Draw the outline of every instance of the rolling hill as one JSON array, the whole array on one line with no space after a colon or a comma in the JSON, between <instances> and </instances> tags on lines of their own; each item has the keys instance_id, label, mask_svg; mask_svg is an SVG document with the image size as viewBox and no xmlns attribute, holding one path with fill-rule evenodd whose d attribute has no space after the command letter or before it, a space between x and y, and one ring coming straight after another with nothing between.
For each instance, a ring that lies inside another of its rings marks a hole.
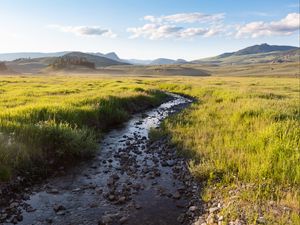
<instances>
[{"instance_id":1,"label":"rolling hill","mask_svg":"<svg viewBox=\"0 0 300 225\"><path fill-rule=\"evenodd\" d=\"M18 59L11 61L7 61L6 63L7 67L16 72L21 73L27 73L31 74L43 72L45 69L48 73L49 71L49 65L53 64L57 59L62 58L83 58L87 61L95 64L95 67L98 68L109 66L118 65L130 65L127 63L125 63L117 61L103 57L80 52L71 52L59 57L54 57L32 58L34 59L24 58ZM72 70L76 70L78 66L73 66L72 65ZM71 69L69 66L68 69Z\"/></svg>"},{"instance_id":2,"label":"rolling hill","mask_svg":"<svg viewBox=\"0 0 300 225\"><path fill-rule=\"evenodd\" d=\"M253 64L257 63L288 62L294 62L299 61L300 52L298 47L288 46L282 46L274 45L262 44L260 45L256 45L245 48L235 52L229 53L224 53L220 55L214 57L208 58L192 61L192 63L203 64Z\"/></svg>"},{"instance_id":3,"label":"rolling hill","mask_svg":"<svg viewBox=\"0 0 300 225\"><path fill-rule=\"evenodd\" d=\"M72 52L62 56L65 57L73 57L84 58L88 61L94 63L95 63L96 68L99 67L111 66L116 65L129 65L129 63L126 63L118 61L101 56L90 54L79 52Z\"/></svg>"}]
</instances>

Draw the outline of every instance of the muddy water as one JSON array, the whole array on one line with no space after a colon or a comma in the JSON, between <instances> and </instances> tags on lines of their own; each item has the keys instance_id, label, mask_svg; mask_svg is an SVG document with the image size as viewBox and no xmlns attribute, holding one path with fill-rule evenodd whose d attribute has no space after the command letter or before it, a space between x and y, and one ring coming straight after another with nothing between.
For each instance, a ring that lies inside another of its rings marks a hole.
<instances>
[{"instance_id":1,"label":"muddy water","mask_svg":"<svg viewBox=\"0 0 300 225\"><path fill-rule=\"evenodd\" d=\"M181 96L172 94L173 99L148 112L134 115L132 119L119 128L109 132L101 143L99 153L93 160L83 163L75 169L66 172L66 174L55 178L51 178L43 184L33 188L33 194L29 195L27 201L21 203L19 209L23 211L20 224L121 224L174 224L187 224L190 219L186 218L194 212L188 212L193 194L198 192L197 187L193 182L188 174L184 160L177 157L175 149L166 145L167 140L161 140L149 144L148 136L149 130L159 126L162 120L171 114L180 110L189 104L190 100Z\"/></svg>"}]
</instances>

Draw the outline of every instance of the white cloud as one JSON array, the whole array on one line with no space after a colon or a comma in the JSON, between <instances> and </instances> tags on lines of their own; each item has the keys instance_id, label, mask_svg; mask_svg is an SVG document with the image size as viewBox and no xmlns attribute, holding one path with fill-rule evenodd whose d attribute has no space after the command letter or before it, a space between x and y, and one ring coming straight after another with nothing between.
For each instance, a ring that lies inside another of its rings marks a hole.
<instances>
[{"instance_id":1,"label":"white cloud","mask_svg":"<svg viewBox=\"0 0 300 225\"><path fill-rule=\"evenodd\" d=\"M140 27L132 28L128 28L127 31L132 33L134 34L130 37L133 38L142 37L151 39L152 40L163 39L176 36L178 32L184 28L180 27L179 27L171 25L161 25L152 23L150 24L145 24L144 26Z\"/></svg>"},{"instance_id":2,"label":"white cloud","mask_svg":"<svg viewBox=\"0 0 300 225\"><path fill-rule=\"evenodd\" d=\"M223 20L225 15L224 13L214 14L207 14L196 12L192 13L183 13L175 14L164 16L157 17L150 15L144 17L144 19L153 23L201 23L213 23L218 22Z\"/></svg>"},{"instance_id":3,"label":"white cloud","mask_svg":"<svg viewBox=\"0 0 300 225\"><path fill-rule=\"evenodd\" d=\"M214 36L220 33L221 29L217 27L209 28L186 28L178 26L162 24L156 24L153 23L149 24L145 24L144 26L140 27L132 28L128 28L127 31L133 33L133 35L129 38L135 38L142 37L147 38L151 40L155 40L171 38L192 38L197 36L208 37Z\"/></svg>"},{"instance_id":4,"label":"white cloud","mask_svg":"<svg viewBox=\"0 0 300 225\"><path fill-rule=\"evenodd\" d=\"M153 40L172 38L178 38L180 39L187 38L191 39L198 36L203 37L211 37L215 36L234 37L238 38L247 37L256 38L261 36L286 35L291 35L298 31L299 31L300 19L299 13L290 13L284 18L278 21L264 22L266 21L255 21L242 25L226 24L223 20L225 14L221 13L217 14L205 14L196 12L194 13L181 13L157 17L150 15L144 17L144 20L149 21L149 22L139 27L128 28L127 31L132 33L131 39L132 38L144 37ZM259 12L254 12L262 16L270 16L270 14ZM191 24L196 25L196 26L189 25Z\"/></svg>"},{"instance_id":5,"label":"white cloud","mask_svg":"<svg viewBox=\"0 0 300 225\"><path fill-rule=\"evenodd\" d=\"M290 13L284 18L278 21L267 22L259 21L252 22L241 26L237 26L237 30L236 35L237 38L245 37L249 37L256 38L261 36L282 35L290 35L297 31L299 31L300 23L300 14L298 13Z\"/></svg>"},{"instance_id":6,"label":"white cloud","mask_svg":"<svg viewBox=\"0 0 300 225\"><path fill-rule=\"evenodd\" d=\"M53 25L49 25L48 27L60 30L60 31L68 33L71 33L82 36L103 36L113 38L117 37L116 36L110 29L104 29L98 26L69 26Z\"/></svg>"},{"instance_id":7,"label":"white cloud","mask_svg":"<svg viewBox=\"0 0 300 225\"><path fill-rule=\"evenodd\" d=\"M218 14L205 14L197 12L192 13L183 13L175 14L164 16L157 17L150 15L145 16L143 20L151 22L139 27L128 28L127 31L132 33L131 38L143 37L152 40L171 38L192 38L196 36L210 37L219 34L220 30L217 24L222 22L225 14L222 13ZM187 24L190 23L199 23L202 25L195 27L184 26L181 24Z\"/></svg>"}]
</instances>

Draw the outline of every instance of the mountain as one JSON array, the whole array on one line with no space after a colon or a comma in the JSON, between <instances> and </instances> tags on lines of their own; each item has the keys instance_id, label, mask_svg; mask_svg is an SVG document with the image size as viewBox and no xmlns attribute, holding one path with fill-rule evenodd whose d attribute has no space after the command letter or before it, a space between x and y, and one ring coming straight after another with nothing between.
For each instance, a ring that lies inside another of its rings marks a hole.
<instances>
[{"instance_id":1,"label":"mountain","mask_svg":"<svg viewBox=\"0 0 300 225\"><path fill-rule=\"evenodd\" d=\"M1 53L0 56L0 61L11 61L22 58L28 58L33 59L38 58L53 57L57 57L62 56L70 52L65 51L63 52L46 53L34 52L29 52L11 53Z\"/></svg>"},{"instance_id":2,"label":"mountain","mask_svg":"<svg viewBox=\"0 0 300 225\"><path fill-rule=\"evenodd\" d=\"M96 67L101 67L117 65L128 65L130 64L126 63L115 60L103 56L93 55L95 54L90 54L79 52L72 52L62 56L65 57L73 57L84 58L88 61L94 63Z\"/></svg>"},{"instance_id":3,"label":"mountain","mask_svg":"<svg viewBox=\"0 0 300 225\"><path fill-rule=\"evenodd\" d=\"M234 55L244 55L253 54L264 53L280 51L287 51L297 49L297 47L291 46L283 46L273 45L269 45L265 43L264 44L251 46L240 50L234 53Z\"/></svg>"},{"instance_id":4,"label":"mountain","mask_svg":"<svg viewBox=\"0 0 300 225\"><path fill-rule=\"evenodd\" d=\"M105 53L104 57L117 61L121 62L122 61L115 52L111 52L106 54Z\"/></svg>"},{"instance_id":5,"label":"mountain","mask_svg":"<svg viewBox=\"0 0 300 225\"><path fill-rule=\"evenodd\" d=\"M299 61L299 48L292 46L284 46L274 45L262 44L260 45L256 45L252 46L236 51L237 52L226 53L213 57L192 61L192 63L207 64L246 64L259 63L282 62L292 62Z\"/></svg>"},{"instance_id":6,"label":"mountain","mask_svg":"<svg viewBox=\"0 0 300 225\"><path fill-rule=\"evenodd\" d=\"M63 59L83 59L86 61L94 64L96 68L98 67L102 67L118 65L130 65L127 63L125 63L106 58L106 57L99 56L80 52L70 52L68 53L58 57L54 57L32 58L22 58L11 61L6 61L6 66L10 69L16 72L21 73L39 73L45 70L46 69L48 70L52 68L52 67L48 65L51 65L58 61L56 60ZM80 67L83 67L79 65L71 65L67 64L65 69L70 69L75 70ZM60 69L64 69L62 66Z\"/></svg>"},{"instance_id":7,"label":"mountain","mask_svg":"<svg viewBox=\"0 0 300 225\"><path fill-rule=\"evenodd\" d=\"M189 62L183 59L177 59L175 62L175 64L185 64Z\"/></svg>"},{"instance_id":8,"label":"mountain","mask_svg":"<svg viewBox=\"0 0 300 225\"><path fill-rule=\"evenodd\" d=\"M71 53L71 51L64 51L62 52L47 53L35 52L30 52L10 53L4 53L0 54L0 61L11 61L22 58L23 59L33 59L37 58L56 57L60 57L65 55L69 53ZM104 57L110 59L121 62L125 62L124 60L120 59L116 53L115 52L111 52L106 54L101 53L97 52L99 53L86 53L89 54Z\"/></svg>"},{"instance_id":9,"label":"mountain","mask_svg":"<svg viewBox=\"0 0 300 225\"><path fill-rule=\"evenodd\" d=\"M165 65L180 64L184 64L188 62L183 59L178 59L176 60L164 58L159 58L157 59L156 59L150 62L149 65Z\"/></svg>"},{"instance_id":10,"label":"mountain","mask_svg":"<svg viewBox=\"0 0 300 225\"><path fill-rule=\"evenodd\" d=\"M105 54L98 52L95 53L91 52L86 52L88 53L83 53L85 54L97 56L106 58L112 60L116 61L123 64L145 65L159 65L178 64L182 64L186 63L186 61L182 59L175 60L163 58L160 58L155 60L151 60L129 59L122 59L114 52L110 52ZM68 51L64 51L62 52L45 53L39 52L30 52L8 53L0 53L0 61L13 61L19 59L34 59L41 58L60 57L74 52Z\"/></svg>"},{"instance_id":11,"label":"mountain","mask_svg":"<svg viewBox=\"0 0 300 225\"><path fill-rule=\"evenodd\" d=\"M164 58L160 58L156 59L150 62L150 65L163 65L174 64L175 60Z\"/></svg>"},{"instance_id":12,"label":"mountain","mask_svg":"<svg viewBox=\"0 0 300 225\"><path fill-rule=\"evenodd\" d=\"M98 56L103 57L117 61L122 62L124 62L124 60L120 59L116 53L114 52L107 53L105 54L98 52L96 53L87 53L89 54Z\"/></svg>"}]
</instances>

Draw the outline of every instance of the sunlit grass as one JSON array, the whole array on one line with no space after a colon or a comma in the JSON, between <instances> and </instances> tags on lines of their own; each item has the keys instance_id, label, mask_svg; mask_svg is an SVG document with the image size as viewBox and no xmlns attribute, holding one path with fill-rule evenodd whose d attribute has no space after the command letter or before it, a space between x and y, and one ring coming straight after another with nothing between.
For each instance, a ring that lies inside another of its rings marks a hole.
<instances>
[{"instance_id":1,"label":"sunlit grass","mask_svg":"<svg viewBox=\"0 0 300 225\"><path fill-rule=\"evenodd\" d=\"M252 218L258 215L259 209L252 207L256 204L261 205L263 211L271 199L280 205L293 209L292 217L287 211L281 222L298 223L300 218L296 216L300 209L300 128L299 83L298 79L270 78L207 78L205 79L177 80L176 82L160 84L160 88L187 94L195 97L199 100L192 107L180 114L167 120L163 127L172 135L173 140L191 160L191 171L198 179L209 183L205 196L213 195L217 196L224 194L238 185L238 198L242 200L236 202L225 214L229 217L234 217L233 210L239 210L245 207L245 211L251 214ZM268 221L280 222L272 212ZM214 194L208 194L215 184L218 188ZM247 184L251 184L249 188L244 188Z\"/></svg>"},{"instance_id":2,"label":"sunlit grass","mask_svg":"<svg viewBox=\"0 0 300 225\"><path fill-rule=\"evenodd\" d=\"M101 133L115 125L119 124L128 119L130 114L161 103L166 95L152 90L150 85L143 85L140 81L132 79L111 79L83 76L48 76L26 77L14 76L9 77L1 76L0 81L0 136L1 140L0 147L0 179L7 180L15 171L26 172L30 167L39 165L43 166L52 161L62 162L66 159L70 160L90 156L95 152Z\"/></svg>"}]
</instances>

